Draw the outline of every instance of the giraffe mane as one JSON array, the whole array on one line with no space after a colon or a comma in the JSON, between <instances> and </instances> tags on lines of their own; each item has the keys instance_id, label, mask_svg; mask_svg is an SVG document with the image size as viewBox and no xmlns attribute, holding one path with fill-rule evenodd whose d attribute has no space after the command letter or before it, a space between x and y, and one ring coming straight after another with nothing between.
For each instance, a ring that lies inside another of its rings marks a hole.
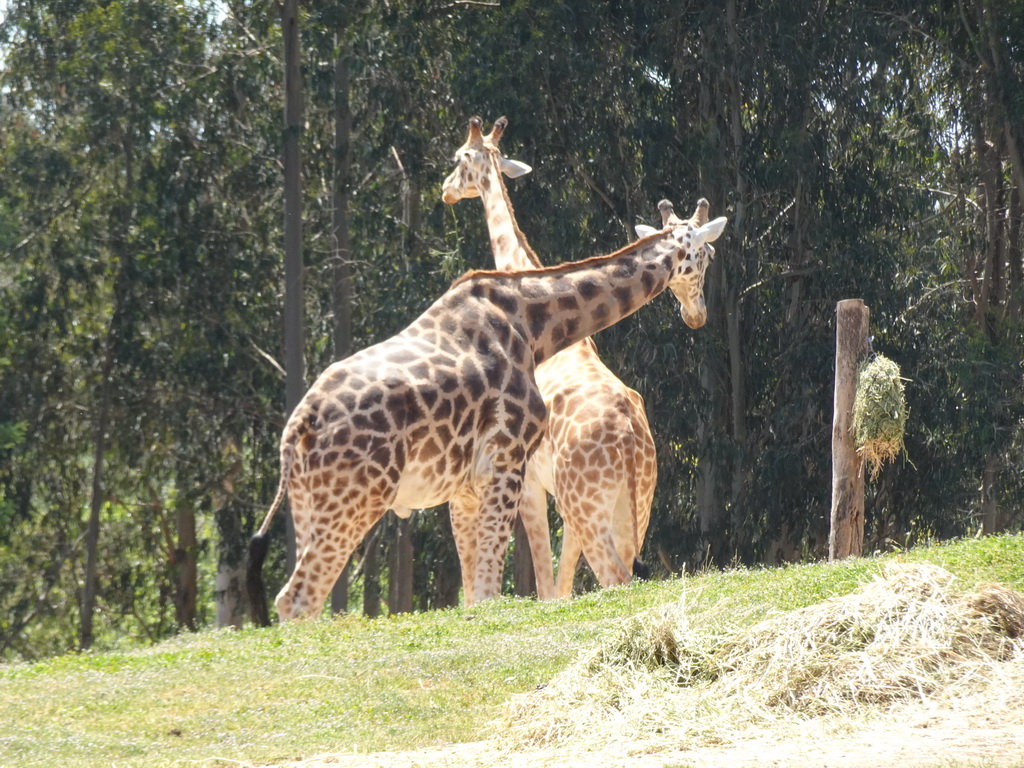
<instances>
[{"instance_id":1,"label":"giraffe mane","mask_svg":"<svg viewBox=\"0 0 1024 768\"><path fill-rule=\"evenodd\" d=\"M554 275L568 273L580 267L594 265L617 258L628 253L645 247L649 244L664 237L666 231L674 228L668 227L638 240L610 254L594 256L578 261L526 270L472 270L455 279L450 287L453 288L472 279L485 277L498 278L529 276Z\"/></svg>"},{"instance_id":2,"label":"giraffe mane","mask_svg":"<svg viewBox=\"0 0 1024 768\"><path fill-rule=\"evenodd\" d=\"M495 146L489 156L494 169L504 201L508 208L515 234L520 244L535 268L543 268L543 264L523 233L518 224L513 205L503 178L503 174L498 166L498 157L501 151Z\"/></svg>"}]
</instances>

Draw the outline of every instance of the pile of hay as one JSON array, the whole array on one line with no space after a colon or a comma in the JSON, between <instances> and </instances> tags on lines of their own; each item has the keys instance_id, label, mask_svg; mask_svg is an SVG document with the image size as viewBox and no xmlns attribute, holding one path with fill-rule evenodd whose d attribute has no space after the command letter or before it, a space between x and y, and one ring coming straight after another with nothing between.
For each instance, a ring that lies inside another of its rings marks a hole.
<instances>
[{"instance_id":1,"label":"pile of hay","mask_svg":"<svg viewBox=\"0 0 1024 768\"><path fill-rule=\"evenodd\" d=\"M855 398L852 429L858 452L870 466L872 480L876 478L882 464L893 461L904 448L904 431L908 413L904 395L904 386L899 367L894 362L882 355L877 355L860 367Z\"/></svg>"},{"instance_id":2,"label":"pile of hay","mask_svg":"<svg viewBox=\"0 0 1024 768\"><path fill-rule=\"evenodd\" d=\"M1012 676L1011 695L1024 706L1024 595L996 584L965 592L956 587L954 576L933 565L890 566L883 575L852 594L766 619L742 630L731 629L689 613L685 604L627 621L608 641L581 659L544 688L519 697L510 704L502 729L517 746L554 746L571 740L592 749L637 742L654 748L667 742L722 743L747 728L805 722L807 717L871 715L908 701L963 695Z\"/></svg>"}]
</instances>

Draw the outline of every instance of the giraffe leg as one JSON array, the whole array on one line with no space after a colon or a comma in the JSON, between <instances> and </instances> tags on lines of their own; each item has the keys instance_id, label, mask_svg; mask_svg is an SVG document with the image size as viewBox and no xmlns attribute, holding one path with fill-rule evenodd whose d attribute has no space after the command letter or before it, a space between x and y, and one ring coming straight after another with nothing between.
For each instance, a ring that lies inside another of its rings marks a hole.
<instances>
[{"instance_id":1,"label":"giraffe leg","mask_svg":"<svg viewBox=\"0 0 1024 768\"><path fill-rule=\"evenodd\" d=\"M562 599L571 597L576 569L582 552L582 548L572 526L563 522L563 537L561 551L559 559L556 589L557 596Z\"/></svg>"},{"instance_id":2,"label":"giraffe leg","mask_svg":"<svg viewBox=\"0 0 1024 768\"><path fill-rule=\"evenodd\" d=\"M614 505L612 522L613 526L613 535L616 551L622 563L632 571L634 561L639 555L637 548L639 541L636 516L634 512L633 489L628 483L623 482L620 487L620 491Z\"/></svg>"},{"instance_id":3,"label":"giraffe leg","mask_svg":"<svg viewBox=\"0 0 1024 768\"><path fill-rule=\"evenodd\" d=\"M477 561L477 532L480 514L480 500L468 486L461 489L449 502L449 509L452 528L460 563L464 599L466 606L474 604L474 577Z\"/></svg>"},{"instance_id":4,"label":"giraffe leg","mask_svg":"<svg viewBox=\"0 0 1024 768\"><path fill-rule=\"evenodd\" d=\"M276 599L276 607L281 621L297 618L314 618L319 615L331 589L352 553L373 526L386 513L386 505L379 500L365 500L351 506L349 515L340 515L333 509L300 518L308 528L300 532L296 529L296 540L305 542L301 549L297 548L295 569Z\"/></svg>"},{"instance_id":5,"label":"giraffe leg","mask_svg":"<svg viewBox=\"0 0 1024 768\"><path fill-rule=\"evenodd\" d=\"M481 497L480 521L477 531L477 559L474 577L474 603L500 596L505 555L508 547L513 522L518 511L524 483L525 467L521 466L514 470L501 471L496 468Z\"/></svg>"},{"instance_id":6,"label":"giraffe leg","mask_svg":"<svg viewBox=\"0 0 1024 768\"><path fill-rule=\"evenodd\" d=\"M528 470L527 478L520 503L519 512L529 542L537 587L538 599L543 600L555 599L555 592L549 529L547 517L547 498L545 490L538 479L531 476Z\"/></svg>"},{"instance_id":7,"label":"giraffe leg","mask_svg":"<svg viewBox=\"0 0 1024 768\"><path fill-rule=\"evenodd\" d=\"M619 492L618 488L602 484L589 486L581 482L575 487L586 488L586 498L578 498L564 492L560 497L562 515L566 525L571 526L582 551L602 587L628 583L631 579L631 569L624 564L616 548L613 513Z\"/></svg>"}]
</instances>

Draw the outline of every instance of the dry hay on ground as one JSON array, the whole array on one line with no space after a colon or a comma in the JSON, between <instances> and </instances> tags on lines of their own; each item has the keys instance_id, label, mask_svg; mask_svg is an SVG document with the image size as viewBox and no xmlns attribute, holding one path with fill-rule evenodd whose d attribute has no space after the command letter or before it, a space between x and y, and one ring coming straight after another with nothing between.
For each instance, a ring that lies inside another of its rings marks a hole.
<instances>
[{"instance_id":1,"label":"dry hay on ground","mask_svg":"<svg viewBox=\"0 0 1024 768\"><path fill-rule=\"evenodd\" d=\"M930 565L896 565L852 594L765 619L744 630L730 629L688 609L685 600L661 612L628 620L612 638L554 679L547 687L514 699L503 724L510 744L534 748L573 744L584 750L630 745L629 750L648 751L686 743L692 746L727 744L765 726L796 733L814 717L838 728L897 710L910 702L944 703L994 689L1000 702L1009 708L1024 709L1024 595L996 584L964 592L946 570Z\"/></svg>"}]
</instances>

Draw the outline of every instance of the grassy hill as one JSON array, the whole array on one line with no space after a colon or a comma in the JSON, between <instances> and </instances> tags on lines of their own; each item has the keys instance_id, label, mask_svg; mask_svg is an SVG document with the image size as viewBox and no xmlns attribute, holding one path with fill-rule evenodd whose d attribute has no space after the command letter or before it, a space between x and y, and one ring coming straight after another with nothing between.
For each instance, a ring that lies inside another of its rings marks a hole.
<instances>
[{"instance_id":1,"label":"grassy hill","mask_svg":"<svg viewBox=\"0 0 1024 768\"><path fill-rule=\"evenodd\" d=\"M279 762L336 750L400 750L493 738L509 698L547 683L597 640L621 627L624 619L681 598L733 626L750 626L764 617L849 593L894 561L931 562L951 571L965 585L996 581L1024 591L1024 536L1005 536L951 543L884 557L771 569L737 570L600 591L566 602L540 603L505 598L472 608L370 620L349 616L255 630L205 632L182 636L153 647L101 653L71 654L34 663L0 666L0 766L78 766L231 765Z\"/></svg>"}]
</instances>

